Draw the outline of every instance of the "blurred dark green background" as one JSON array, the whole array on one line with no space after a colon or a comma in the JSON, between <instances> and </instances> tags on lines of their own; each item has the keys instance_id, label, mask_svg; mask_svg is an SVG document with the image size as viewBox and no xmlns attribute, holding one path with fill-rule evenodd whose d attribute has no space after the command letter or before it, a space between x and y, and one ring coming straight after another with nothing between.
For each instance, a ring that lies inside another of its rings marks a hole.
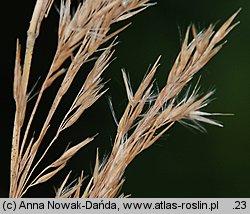
<instances>
[{"instance_id":1,"label":"blurred dark green background","mask_svg":"<svg viewBox=\"0 0 250 214\"><path fill-rule=\"evenodd\" d=\"M100 153L103 158L109 154L116 131L116 127L111 115L108 105L108 97L111 96L118 119L126 105L125 91L122 81L120 69L124 67L129 74L133 87L135 90L147 70L149 65L154 63L158 56L162 55L161 64L156 77L159 87L163 86L169 71L179 50L187 26L193 22L199 31L211 23L217 23L217 29L224 21L241 7L243 9L235 20L242 22L227 37L228 42L224 47L201 71L196 77L202 74L201 83L203 91L207 91L212 88L216 88L215 100L204 110L210 112L217 112L234 113L234 116L224 116L215 118L223 122L224 128L213 127L206 125L207 133L195 132L177 124L157 142L150 148L137 157L128 168L125 174L126 181L122 191L135 197L250 197L250 127L249 123L250 115L250 1L244 0L177 1L157 0L158 4L149 8L145 11L122 24L132 21L132 25L118 37L120 42L116 47L115 60L107 70L104 79L109 81L107 85L110 89L81 119L72 129L64 133L50 155L48 163L52 161L56 152L63 152L70 141L72 146L86 137L99 133L97 140L76 155L69 164L62 176L58 176L47 184L33 189L28 193L28 197L46 197L54 195L53 186L57 187L60 183L60 179L73 167L72 179L77 177L83 168L88 175L92 173L96 149L100 146ZM1 74L1 99L0 103L1 125L0 168L2 172L0 186L0 197L7 196L9 173L9 159L10 145L15 106L12 96L12 88L15 47L15 41L18 36L24 46L26 32L34 3L30 1L20 2L13 1L4 5L2 10L8 10L8 16L1 14L2 23L0 68ZM40 37L35 50L35 60L32 65L33 73L31 80L31 87L39 76L43 77L49 66L55 46L57 14L53 7L50 17L43 24ZM53 90L47 93L33 130L40 127L39 122L47 115L46 108L51 102L51 95L55 93ZM87 65L77 80L74 88L69 92L76 93L81 81L89 69ZM72 100L72 95L68 94L68 98L63 100L66 106ZM62 116L59 111L55 118ZM115 28L122 26L118 24Z\"/></svg>"}]
</instances>

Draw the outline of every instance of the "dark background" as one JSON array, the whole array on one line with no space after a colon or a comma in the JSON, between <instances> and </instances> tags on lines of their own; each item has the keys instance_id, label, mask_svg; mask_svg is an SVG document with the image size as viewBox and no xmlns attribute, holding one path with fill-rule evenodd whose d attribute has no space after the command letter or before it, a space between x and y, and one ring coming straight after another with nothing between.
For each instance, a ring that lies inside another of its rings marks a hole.
<instances>
[{"instance_id":1,"label":"dark background","mask_svg":"<svg viewBox=\"0 0 250 214\"><path fill-rule=\"evenodd\" d=\"M215 100L205 110L209 112L217 112L234 113L234 116L226 116L215 118L223 122L224 128L213 127L206 125L207 133L194 132L178 124L154 145L135 159L125 173L126 181L122 191L135 197L250 197L250 127L249 123L250 113L250 58L249 54L250 46L250 2L246 0L218 0L202 1L195 0L183 1L157 0L158 4L150 8L122 24L123 25L132 21L132 25L118 37L120 42L116 47L115 57L118 57L107 70L104 76L104 80L110 80L107 86L111 89L95 105L82 116L79 122L61 136L44 164L52 162L56 154L64 151L70 141L72 146L86 137L99 133L95 141L76 155L63 172L48 183L32 189L26 196L31 197L53 197L54 193L53 187L58 187L62 178L72 168L72 179L76 178L83 168L86 174L92 174L96 150L99 146L101 158L107 156L111 149L116 130L108 105L108 96L111 96L118 119L126 105L125 91L122 82L120 69L124 68L129 72L134 90L144 75L149 65L153 63L159 55L162 55L161 64L156 77L159 87L163 86L169 71L179 50L187 26L192 22L200 30L212 23L219 21L217 26L221 25L225 20L242 6L242 10L236 19L242 22L227 37L228 42L224 47L201 71L202 77L201 82L203 91L207 91L212 88L216 88ZM1 126L0 133L0 197L7 197L9 181L9 167L11 143L15 106L12 96L12 88L16 38L20 38L21 43L24 48L27 29L34 5L34 1L9 1L2 5L2 11L8 11L1 14L0 85L0 122ZM43 22L41 33L35 49L30 88L37 80L41 76L37 89L42 81L52 59L56 43L57 12L53 6L49 18ZM73 88L64 100L55 118L55 125L59 122L58 118L63 115L63 110L72 100L72 94L75 94L91 65L91 63L83 68L76 80ZM51 90L46 93L39 113L33 127L33 131L40 128L56 88L60 84L59 80ZM49 140L53 133L53 126L46 139ZM122 26L118 23L114 28ZM35 101L30 101L31 106Z\"/></svg>"}]
</instances>

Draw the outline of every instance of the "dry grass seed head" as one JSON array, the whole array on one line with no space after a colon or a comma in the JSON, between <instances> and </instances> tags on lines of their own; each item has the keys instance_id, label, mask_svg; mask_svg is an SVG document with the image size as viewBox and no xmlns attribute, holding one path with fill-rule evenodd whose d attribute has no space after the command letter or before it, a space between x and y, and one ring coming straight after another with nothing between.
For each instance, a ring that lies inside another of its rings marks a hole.
<instances>
[{"instance_id":1,"label":"dry grass seed head","mask_svg":"<svg viewBox=\"0 0 250 214\"><path fill-rule=\"evenodd\" d=\"M180 103L176 102L178 96L183 89L190 81L193 77L221 48L223 44L218 44L238 23L231 25L233 20L239 11L238 11L223 24L216 33L214 30L214 26L210 25L207 29L197 34L195 28L192 26L194 39L189 44L188 41L190 28L188 28L181 50L171 70L166 84L159 93L155 101L146 111L140 119L140 116L146 102L142 101L145 97L149 99L151 92L153 79L156 69L159 65L157 61L139 87L133 96L129 81L124 71L123 76L128 97L128 104L121 118L117 129L117 133L112 151L110 157L94 176L95 183L92 179L89 185L93 184L88 193L84 193L86 197L112 197L117 196L118 191L124 181L122 178L124 171L129 163L142 151L150 146L176 122L184 119L188 119L197 122L207 123L213 125L221 126L221 124L206 117L213 114L200 111L208 102L209 98L214 92L210 92L199 98L195 89L190 96L185 97ZM135 127L129 135L129 131L135 124ZM164 129L158 133L157 132L160 128ZM139 123L137 120L139 117Z\"/></svg>"},{"instance_id":2,"label":"dry grass seed head","mask_svg":"<svg viewBox=\"0 0 250 214\"><path fill-rule=\"evenodd\" d=\"M29 78L33 51L36 39L38 37L42 20L46 17L54 0L37 0L28 33L24 65L21 66L20 46L17 40L14 86L14 96L16 104L16 111L13 138L11 161L11 174L10 197L20 197L32 186L47 181L63 168L68 160L81 148L94 138L89 138L65 152L58 159L48 166L31 182L29 180L35 169L51 146L59 136L60 132L74 124L85 110L93 104L105 91L101 92L103 86L101 75L108 65L112 54L111 49L112 45L106 49L96 62L94 67L65 117L45 152L34 167L34 160L41 143L49 128L52 119L62 98L70 87L79 70L100 47L104 43L119 33L123 28L109 34L110 26L114 23L128 18L143 10L151 5L147 0L119 0L115 1L107 0L86 0L79 5L75 13L71 15L71 4L69 0L61 1L58 35L58 46L53 61L40 91L27 125L23 139L20 135L25 117L28 97L27 89ZM100 164L97 156L94 174L83 194L82 197L115 197L124 181L122 177L127 165L142 151L151 145L176 122L185 119L217 125L221 124L206 117L213 114L200 111L212 93L207 94L200 98L194 93L187 97L180 103L176 103L177 97L184 87L192 78L222 47L220 43L224 38L238 23L231 25L238 11L224 23L218 31L214 32L214 26L210 25L207 30L197 33L193 25L192 30L194 39L189 43L190 28L188 28L182 48L171 70L166 84L156 97L152 100L153 78L159 63L158 59L135 93L133 93L127 75L123 71L123 76L129 102L119 123L113 149L110 156L105 163ZM28 136L33 119L43 94L56 79L64 73L64 78L37 139L33 138L28 142ZM68 175L57 192L57 197L79 197L83 176L80 177L77 184L71 188L65 186L68 179ZM68 68L61 68L67 58L73 58ZM144 109L147 102L152 103L144 113ZM47 174L47 169L57 167ZM164 129L157 133L160 128ZM73 110L76 110L72 115Z\"/></svg>"}]
</instances>

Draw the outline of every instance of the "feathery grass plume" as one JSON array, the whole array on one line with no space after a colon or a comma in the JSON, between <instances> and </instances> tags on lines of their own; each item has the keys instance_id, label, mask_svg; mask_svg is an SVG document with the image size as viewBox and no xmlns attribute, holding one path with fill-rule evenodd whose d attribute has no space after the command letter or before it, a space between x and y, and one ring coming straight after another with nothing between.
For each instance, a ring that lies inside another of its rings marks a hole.
<instances>
[{"instance_id":1,"label":"feathery grass plume","mask_svg":"<svg viewBox=\"0 0 250 214\"><path fill-rule=\"evenodd\" d=\"M110 28L113 23L124 20L147 8L151 4L147 4L148 0L135 0L131 1L117 0L86 0L79 4L74 14L71 14L71 0L61 0L60 14L58 30L58 42L56 51L50 68L39 92L34 106L31 115L26 115L27 102L28 98L27 88L31 71L31 64L33 52L36 40L39 35L41 24L43 20L48 14L54 0L37 0L29 27L24 60L24 66L21 65L21 49L18 39L17 41L15 71L14 80L14 96L16 104L16 109L13 134L11 158L11 167L10 186L9 197L21 197L30 187L50 178L64 167L65 163L56 168L52 173L43 175L44 169L34 181L30 180L37 166L45 156L49 148L56 140L61 132L75 123L85 109L90 107L105 91L101 92L103 85L101 75L109 64L109 60L112 54L110 50L114 43L111 44L101 55L97 60L93 68L71 107L62 122L53 139L44 153L39 160L35 164L34 160L52 121L51 121L62 98L70 87L76 75L83 64L87 62L100 46L121 32L126 26L110 34L109 33ZM29 138L30 129L39 105L45 90L49 88L57 78L64 74L64 78L52 104L39 135L38 138ZM71 57L71 63L67 68L63 67L63 63ZM23 127L25 118L29 119L26 127ZM21 140L21 131L24 130L24 135ZM74 147L77 151L80 147ZM78 145L85 145L83 142ZM85 139L89 142L91 140Z\"/></svg>"},{"instance_id":2,"label":"feathery grass plume","mask_svg":"<svg viewBox=\"0 0 250 214\"><path fill-rule=\"evenodd\" d=\"M159 57L134 94L131 88L129 81L125 71L122 72L128 99L128 104L119 122L113 148L108 160L100 165L98 160L96 163L95 172L90 182L91 187L86 190L83 197L116 197L120 188L124 182L123 175L126 168L137 155L150 146L170 128L175 122L184 120L184 119L192 121L196 123L201 122L213 125L222 126L221 124L206 117L214 114L201 111L201 109L208 104L210 96L214 93L212 91L200 97L196 88L190 95L187 94L181 101L177 101L178 96L183 89L198 71L221 49L223 44L219 44L222 40L238 23L231 25L232 22L239 11L238 11L223 24L217 32L214 31L214 25L211 25L206 29L197 34L194 26L192 26L193 34L193 40L188 44L190 27L188 29L181 50L169 74L168 79L165 85L159 93L155 95L153 88L153 79L159 64ZM145 110L147 102L152 104ZM204 129L200 124L198 129Z\"/></svg>"},{"instance_id":3,"label":"feathery grass plume","mask_svg":"<svg viewBox=\"0 0 250 214\"><path fill-rule=\"evenodd\" d=\"M95 136L89 137L76 145L71 147L37 173L37 168L44 159L47 153L63 131L75 124L82 114L98 100L106 91L102 78L103 73L109 65L114 52L115 38L126 26L110 34L111 24L127 19L152 5L148 0L86 0L79 4L76 10L72 15L70 0L62 0L59 14L58 39L56 51L52 62L38 94L30 116L26 112L29 98L33 95L27 91L30 76L32 72L31 63L33 59L33 52L36 40L39 35L42 20L46 18L54 1L50 0L37 0L28 31L24 60L24 64L22 66L21 46L18 39L16 46L16 56L14 74L14 97L16 105L15 119L13 129L13 133L11 157L10 188L9 197L21 197L33 186L46 182L64 168L68 161L83 147L94 140ZM219 30L215 33L214 26L210 25L207 29L197 33L194 26L192 26L193 40L189 43L190 26L188 29L180 52L169 74L166 84L158 94L153 91L153 82L160 58L155 63L142 81L137 91L133 93L126 71L122 72L128 99L128 104L119 122L112 152L105 162L100 163L97 151L96 162L93 175L85 189L81 191L84 178L82 173L79 179L67 185L70 176L70 172L56 192L56 197L116 197L124 181L123 174L130 162L141 152L150 146L177 121L183 122L189 120L195 122L191 125L198 125L199 129L204 129L198 122L221 126L221 124L206 117L214 114L200 111L207 104L213 91L199 97L197 89L178 102L179 94L192 78L222 47L221 41L236 26L231 24L238 12L237 12L223 24ZM46 148L38 158L38 152L51 125L55 114L62 99L68 91L80 69L84 64L93 58L93 54L101 50L101 54L97 58L92 68L82 86L54 134L52 140L46 144ZM63 78L42 126L41 130L36 130L37 136L30 137L32 124L45 91L51 87L59 76ZM112 39L114 40L105 48L100 50L100 46ZM65 67L65 60L71 60L69 66ZM27 124L24 128L24 120L27 120ZM125 197L122 193L121 197Z\"/></svg>"}]
</instances>

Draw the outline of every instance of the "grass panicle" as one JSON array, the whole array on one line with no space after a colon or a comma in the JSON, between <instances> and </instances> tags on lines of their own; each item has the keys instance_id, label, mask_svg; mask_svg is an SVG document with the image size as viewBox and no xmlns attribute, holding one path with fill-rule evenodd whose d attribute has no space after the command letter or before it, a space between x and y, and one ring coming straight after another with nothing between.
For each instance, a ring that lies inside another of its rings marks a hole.
<instances>
[{"instance_id":1,"label":"grass panicle","mask_svg":"<svg viewBox=\"0 0 250 214\"><path fill-rule=\"evenodd\" d=\"M26 46L22 48L17 38L13 90L16 107L13 129L9 197L22 197L32 187L48 181L63 169L71 158L86 145L95 140L95 136L88 138L66 150L41 171L37 172L38 167L45 158L48 152L55 143L62 132L76 123L84 112L94 104L107 90L103 81L103 75L111 62L114 54L114 47L117 43L117 35L125 29L128 25L110 33L111 26L115 23L125 20L139 13L154 4L146 0L86 0L81 2L72 14L71 0L62 0L59 11L58 37L56 50L52 62L40 89L38 93L30 115L27 111L28 101L32 95L28 90L29 80L33 71L31 66L35 44L40 33L42 21L49 15L53 0L37 0L34 9L27 35ZM198 33L194 25L188 27L181 49L169 73L164 87L158 92L154 90L154 77L160 62L160 56L156 61L144 78L134 93L126 70L121 70L127 95L128 103L121 118L117 119L117 131L111 153L105 161L101 162L97 151L95 167L86 189L82 189L82 184L85 179L83 171L77 180L70 182L71 171L62 182L60 187L56 191L55 197L60 198L77 197L117 197L124 182L123 174L127 167L136 156L154 143L177 122L192 126L202 131L206 130L201 123L206 123L211 125L222 126L222 124L210 118L213 114L202 110L209 102L213 91L200 95L198 84L193 91L188 93L180 100L180 95L196 73L210 61L222 47L226 36L238 23L232 24L239 11L232 16L216 31L214 24ZM52 139L48 144L44 152L38 157L39 152L59 106L63 98L72 86L74 80L82 67L90 60L95 60L92 68L88 74L74 100L62 120ZM44 94L54 83L59 77L63 78L40 130L36 130L36 135L31 137L31 129L35 116L39 114L38 109ZM21 49L25 50L24 59L21 53ZM122 193L119 197L127 197ZM66 61L71 61L66 67ZM101 53L96 58L96 53ZM23 125L26 120L28 125Z\"/></svg>"}]
</instances>

